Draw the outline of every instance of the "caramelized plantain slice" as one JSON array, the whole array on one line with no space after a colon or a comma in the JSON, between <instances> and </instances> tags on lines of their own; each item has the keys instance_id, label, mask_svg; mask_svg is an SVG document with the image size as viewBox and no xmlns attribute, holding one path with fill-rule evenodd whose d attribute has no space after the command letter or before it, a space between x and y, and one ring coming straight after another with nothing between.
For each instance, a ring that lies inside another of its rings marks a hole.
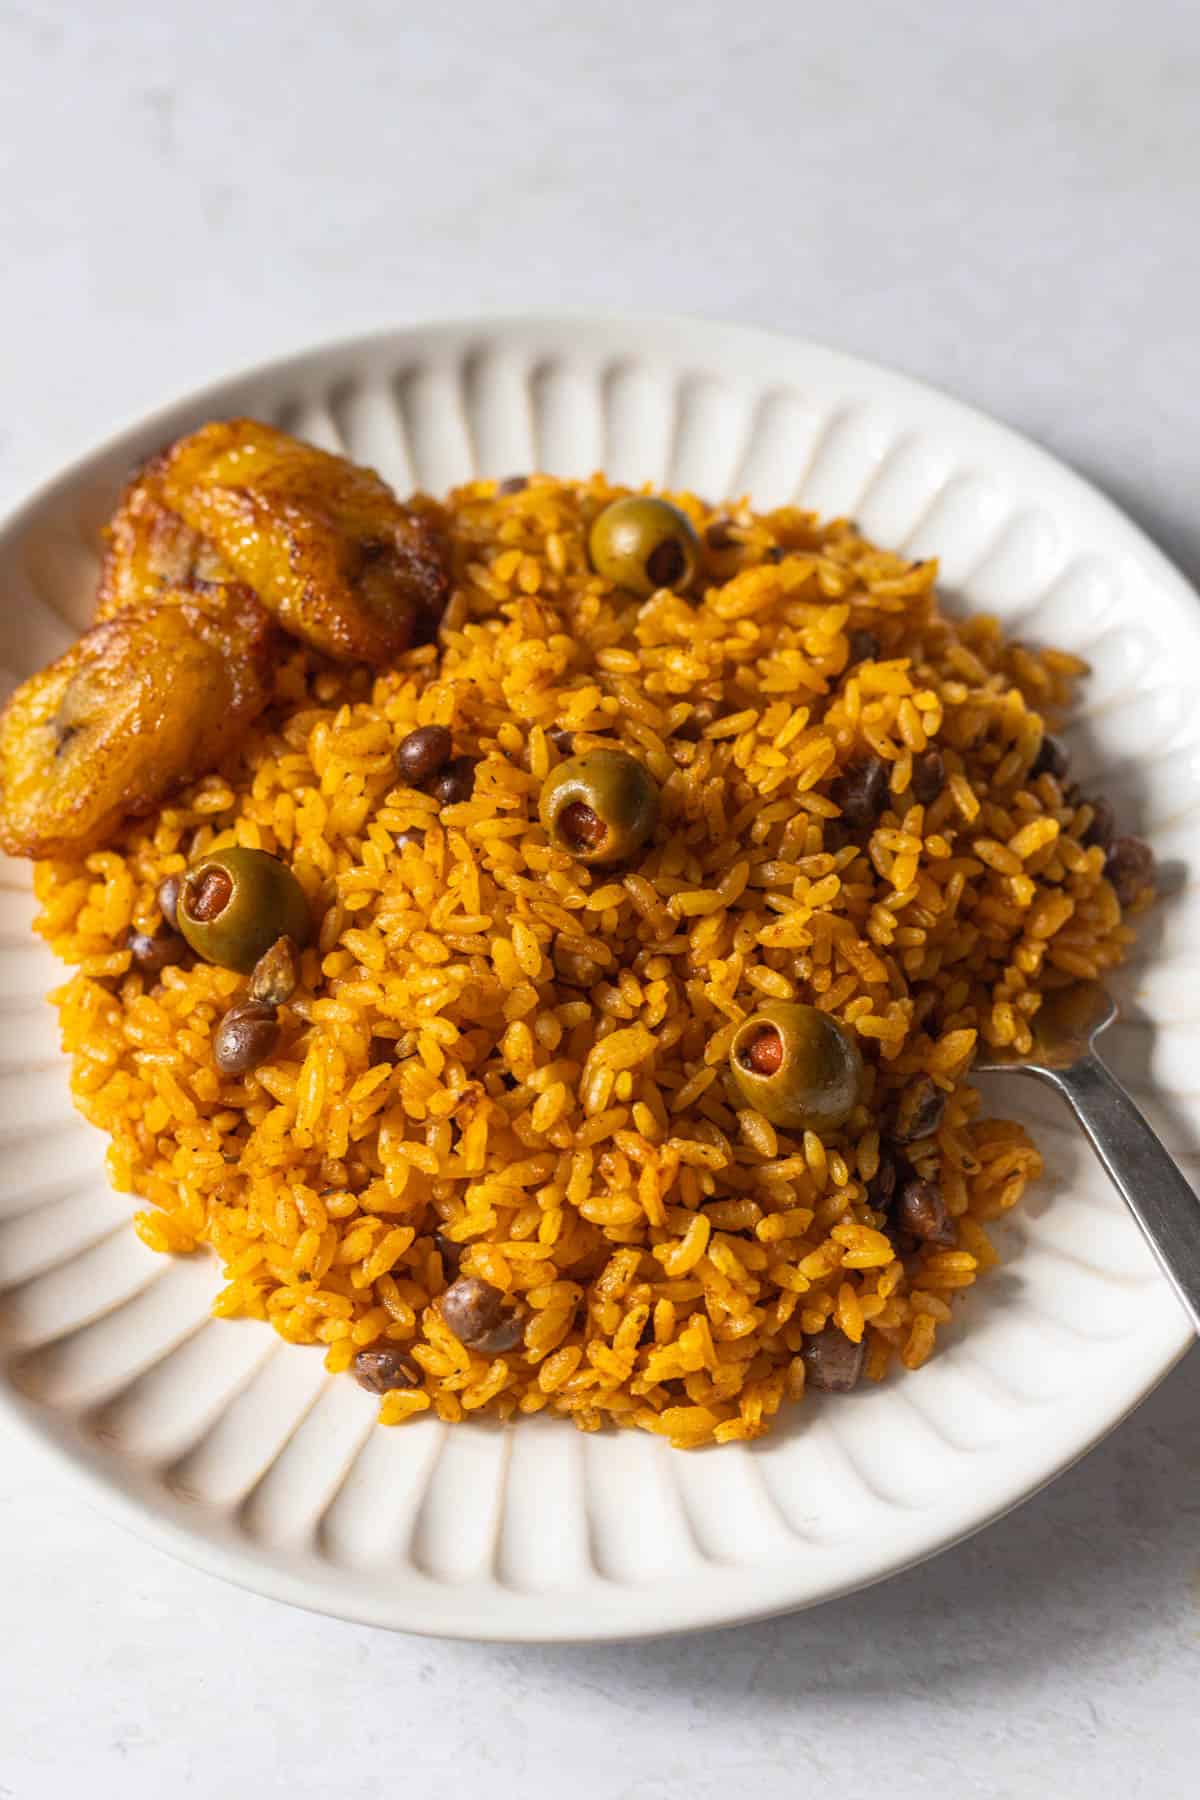
<instances>
[{"instance_id":1,"label":"caramelized plantain slice","mask_svg":"<svg viewBox=\"0 0 1200 1800\"><path fill-rule=\"evenodd\" d=\"M83 854L108 840L124 819L149 812L172 787L217 767L269 700L277 631L271 618L246 589L236 584L202 593L170 592L156 603L122 612L88 630L59 660L15 690L0 718L0 846L10 854L37 858Z\"/></svg>"},{"instance_id":2,"label":"caramelized plantain slice","mask_svg":"<svg viewBox=\"0 0 1200 1800\"><path fill-rule=\"evenodd\" d=\"M449 586L445 553L429 521L403 506L377 474L247 418L212 423L170 447L161 460L165 501L195 530L212 541L238 578L248 583L289 632L335 658L386 665L440 621Z\"/></svg>"},{"instance_id":3,"label":"caramelized plantain slice","mask_svg":"<svg viewBox=\"0 0 1200 1800\"><path fill-rule=\"evenodd\" d=\"M108 544L101 570L95 617L98 623L129 607L140 607L160 599L166 589L204 589L213 583L232 579L215 548L167 505L163 491L161 457L151 459L127 486L105 534Z\"/></svg>"}]
</instances>

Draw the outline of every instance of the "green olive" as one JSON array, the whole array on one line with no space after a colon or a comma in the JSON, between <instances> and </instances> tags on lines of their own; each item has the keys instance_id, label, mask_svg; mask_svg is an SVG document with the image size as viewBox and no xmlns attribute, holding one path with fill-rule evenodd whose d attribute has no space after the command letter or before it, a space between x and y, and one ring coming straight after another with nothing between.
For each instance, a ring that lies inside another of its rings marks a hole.
<instances>
[{"instance_id":1,"label":"green olive","mask_svg":"<svg viewBox=\"0 0 1200 1800\"><path fill-rule=\"evenodd\" d=\"M564 761L551 771L543 784L539 801L539 815L551 842L585 864L604 865L632 856L652 834L658 819L659 795L656 783L638 759L620 749L595 749Z\"/></svg>"},{"instance_id":2,"label":"green olive","mask_svg":"<svg viewBox=\"0 0 1200 1800\"><path fill-rule=\"evenodd\" d=\"M786 1129L810 1129L819 1134L842 1125L863 1097L864 1065L854 1037L838 1020L812 1006L771 1000L741 1025L731 1045L729 1060L733 1080L744 1099L771 1122Z\"/></svg>"},{"instance_id":3,"label":"green olive","mask_svg":"<svg viewBox=\"0 0 1200 1800\"><path fill-rule=\"evenodd\" d=\"M593 522L589 537L589 555L594 570L616 584L645 599L661 587L679 591L693 579L700 560L699 539L690 521L679 509L660 499L632 495L610 504Z\"/></svg>"},{"instance_id":4,"label":"green olive","mask_svg":"<svg viewBox=\"0 0 1200 1800\"><path fill-rule=\"evenodd\" d=\"M194 951L206 961L247 974L280 937L289 937L301 947L312 938L312 920L308 900L294 874L281 860L263 851L236 846L210 853L193 864L183 880L177 904L177 918L180 931Z\"/></svg>"}]
</instances>

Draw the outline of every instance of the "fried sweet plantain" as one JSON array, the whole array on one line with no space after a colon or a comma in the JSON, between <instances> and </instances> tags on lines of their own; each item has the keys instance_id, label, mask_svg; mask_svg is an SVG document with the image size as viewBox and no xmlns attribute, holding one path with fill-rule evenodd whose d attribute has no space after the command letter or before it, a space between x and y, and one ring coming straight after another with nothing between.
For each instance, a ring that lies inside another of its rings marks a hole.
<instances>
[{"instance_id":1,"label":"fried sweet plantain","mask_svg":"<svg viewBox=\"0 0 1200 1800\"><path fill-rule=\"evenodd\" d=\"M165 590L194 589L201 591L210 584L230 580L230 572L213 546L167 505L163 492L161 459L151 459L127 486L106 532L107 548L101 570L95 616L97 622L111 618L129 606L141 607L161 598Z\"/></svg>"},{"instance_id":2,"label":"fried sweet plantain","mask_svg":"<svg viewBox=\"0 0 1200 1800\"><path fill-rule=\"evenodd\" d=\"M217 767L268 701L277 635L275 624L246 588L236 584L202 593L168 592L158 602L127 610L91 628L59 660L15 690L0 718L0 846L10 854L37 858L82 854L105 842L124 819L149 813L172 787Z\"/></svg>"},{"instance_id":3,"label":"fried sweet plantain","mask_svg":"<svg viewBox=\"0 0 1200 1800\"><path fill-rule=\"evenodd\" d=\"M289 632L335 658L386 665L439 622L450 586L444 550L429 522L403 506L378 475L251 419L213 422L172 446L161 458L165 501L195 530L212 541L238 578L248 583Z\"/></svg>"}]
</instances>

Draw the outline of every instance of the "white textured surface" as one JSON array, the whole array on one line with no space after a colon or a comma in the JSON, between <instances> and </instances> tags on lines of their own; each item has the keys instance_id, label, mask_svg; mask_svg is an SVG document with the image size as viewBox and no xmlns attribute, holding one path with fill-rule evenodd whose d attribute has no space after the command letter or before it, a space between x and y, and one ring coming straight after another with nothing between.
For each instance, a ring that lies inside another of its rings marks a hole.
<instances>
[{"instance_id":1,"label":"white textured surface","mask_svg":"<svg viewBox=\"0 0 1200 1800\"><path fill-rule=\"evenodd\" d=\"M644 1435L581 1437L548 1418L451 1430L429 1417L393 1433L374 1425L375 1405L310 1350L264 1343L262 1326L207 1316L218 1272L203 1258L164 1264L114 1221L99 1146L72 1112L62 1064L26 1058L53 972L44 948L20 936L7 952L8 1010L0 1022L0 1134L9 1158L0 1197L0 1392L155 1540L264 1592L369 1623L468 1637L579 1641L721 1624L826 1599L944 1547L1043 1484L1135 1404L1192 1339L1135 1229L1092 1156L1053 1110L1040 1105L1048 1173L1035 1200L996 1233L1006 1268L963 1299L958 1325L928 1370L785 1415L768 1440L689 1458ZM794 500L861 520L873 535L941 558L947 605L991 608L1018 632L1057 620L1056 639L1097 668L1075 730L1078 768L1123 794L1123 819L1155 837L1169 823L1176 866L1152 928L1121 980L1138 1013L1112 1031L1110 1057L1150 1099L1176 1154L1198 1160L1200 1022L1159 977L1154 938L1200 932L1200 891L1187 875L1200 859L1200 793L1190 771L1200 751L1191 698L1200 675L1200 608L1192 591L1125 518L1058 464L956 402L838 353L766 334L676 320L531 318L420 327L316 352L211 389L103 447L19 511L0 535L0 587L24 601L2 617L0 653L21 674L88 615L97 574L94 530L138 456L208 417L253 412L358 458L374 455L384 476L436 491L476 475L547 466L574 473L616 462L636 481L699 486L717 499L752 485L760 505ZM81 1175L72 1156L38 1172L46 1142L91 1143L92 1166ZM29 871L8 863L0 882L15 915ZM997 1081L997 1108L1022 1113L1023 1089Z\"/></svg>"},{"instance_id":2,"label":"white textured surface","mask_svg":"<svg viewBox=\"0 0 1200 1800\"><path fill-rule=\"evenodd\" d=\"M247 7L220 33L207 8L39 7L0 20L0 94L12 156L0 181L6 252L0 487L11 498L123 416L235 363L345 328L442 310L574 299L682 306L803 330L926 374L1021 425L1095 474L1193 567L1197 274L1190 250L1198 38L1193 9L1157 2L1138 9L1135 40L1122 7L997 7L983 20L941 0L919 7L842 7L810 22L779 4L731 21L727 8L663 8L662 31L526 9L455 8L418 28L390 7L305 8ZM79 1513L37 1455L3 1446L0 1512L20 1550L4 1560L0 1788L39 1797L86 1773L99 1793L160 1793L169 1782L207 1793L242 1763L248 1788L333 1791L349 1745L357 1786L383 1794L415 1766L432 1794L476 1784L539 1795L570 1781L587 1794L712 1794L741 1779L768 1795L861 1775L916 1795L948 1778L968 1794L1186 1794L1196 1746L1196 1404L1187 1365L1115 1440L1020 1515L928 1569L803 1619L661 1650L506 1653L404 1643L287 1614L174 1568ZM304 1688L319 1670L332 1689L329 1711L312 1713ZM481 1716L459 1722L468 1683Z\"/></svg>"}]
</instances>

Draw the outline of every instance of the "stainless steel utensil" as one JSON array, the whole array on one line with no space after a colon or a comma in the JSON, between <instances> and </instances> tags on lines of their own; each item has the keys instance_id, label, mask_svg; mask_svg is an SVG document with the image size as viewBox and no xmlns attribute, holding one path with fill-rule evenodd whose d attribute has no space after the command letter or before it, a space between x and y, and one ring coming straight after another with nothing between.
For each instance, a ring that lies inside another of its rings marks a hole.
<instances>
[{"instance_id":1,"label":"stainless steel utensil","mask_svg":"<svg viewBox=\"0 0 1200 1800\"><path fill-rule=\"evenodd\" d=\"M995 1051L975 1063L975 1072L1017 1072L1035 1076L1057 1090L1067 1100L1109 1176L1132 1213L1198 1332L1200 1328L1200 1201L1132 1099L1095 1050L1096 1040L1118 1015L1117 1004L1098 982L1085 982L1048 996L1034 1021L1034 1047L1026 1056Z\"/></svg>"}]
</instances>

